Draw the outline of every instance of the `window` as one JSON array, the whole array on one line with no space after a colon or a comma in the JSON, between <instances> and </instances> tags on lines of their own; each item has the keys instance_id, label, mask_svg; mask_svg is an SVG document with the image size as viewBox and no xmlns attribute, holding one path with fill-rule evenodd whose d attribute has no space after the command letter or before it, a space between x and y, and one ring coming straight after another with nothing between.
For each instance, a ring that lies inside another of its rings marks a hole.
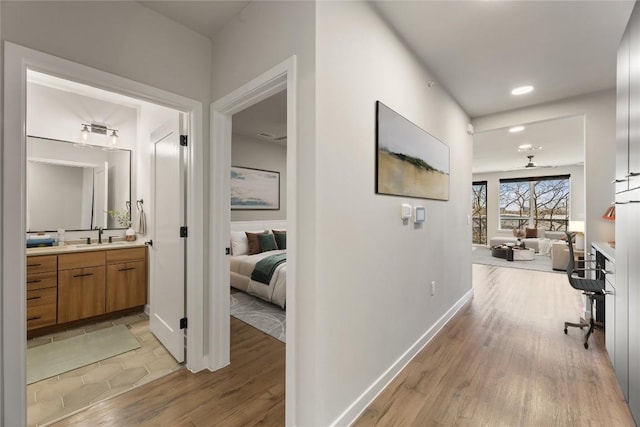
<instances>
[{"instance_id":1,"label":"window","mask_svg":"<svg viewBox=\"0 0 640 427\"><path fill-rule=\"evenodd\" d=\"M499 199L500 229L509 229L526 227L533 228L543 228L550 231L563 231L567 230L569 215L570 175L508 179L500 180L500 194Z\"/></svg>"},{"instance_id":2,"label":"window","mask_svg":"<svg viewBox=\"0 0 640 427\"><path fill-rule=\"evenodd\" d=\"M473 182L472 187L472 243L477 244L487 244L487 181L480 181L478 182Z\"/></svg>"}]
</instances>

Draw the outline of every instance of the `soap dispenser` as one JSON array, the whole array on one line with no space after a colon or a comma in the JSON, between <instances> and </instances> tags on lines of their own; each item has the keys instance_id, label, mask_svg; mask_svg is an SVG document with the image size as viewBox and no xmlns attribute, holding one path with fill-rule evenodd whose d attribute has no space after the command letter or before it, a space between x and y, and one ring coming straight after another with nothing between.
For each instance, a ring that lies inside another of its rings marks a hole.
<instances>
[{"instance_id":1,"label":"soap dispenser","mask_svg":"<svg viewBox=\"0 0 640 427\"><path fill-rule=\"evenodd\" d=\"M58 230L57 228L58 240L58 246L64 246L65 244L65 229L59 228Z\"/></svg>"}]
</instances>

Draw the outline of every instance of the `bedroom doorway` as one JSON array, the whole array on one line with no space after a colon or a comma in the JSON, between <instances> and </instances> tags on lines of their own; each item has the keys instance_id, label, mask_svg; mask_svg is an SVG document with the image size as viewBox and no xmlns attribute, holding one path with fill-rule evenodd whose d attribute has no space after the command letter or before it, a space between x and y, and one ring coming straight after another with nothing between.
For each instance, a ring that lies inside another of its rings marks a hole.
<instances>
[{"instance_id":1,"label":"bedroom doorway","mask_svg":"<svg viewBox=\"0 0 640 427\"><path fill-rule=\"evenodd\" d=\"M231 252L230 264L231 296L231 316L238 319L284 343L286 331L286 275L287 185L287 93L285 89L233 115L231 150L230 212ZM272 261L278 263L259 279L253 280L254 273L263 264Z\"/></svg>"},{"instance_id":2,"label":"bedroom doorway","mask_svg":"<svg viewBox=\"0 0 640 427\"><path fill-rule=\"evenodd\" d=\"M210 250L212 261L210 272L211 278L211 288L209 305L211 314L210 355L210 366L212 370L219 369L231 363L230 356L230 305L231 205L230 197L232 162L232 117L248 108L284 91L286 98L286 177L283 181L286 189L287 268L286 275L286 377L285 383L286 415L287 419L291 418L295 405L294 399L295 371L294 345L296 324L295 318L296 248L296 193L297 111L297 91L296 58L293 56L227 95L212 104L211 197L211 245ZM283 135L271 135L276 138Z\"/></svg>"}]
</instances>

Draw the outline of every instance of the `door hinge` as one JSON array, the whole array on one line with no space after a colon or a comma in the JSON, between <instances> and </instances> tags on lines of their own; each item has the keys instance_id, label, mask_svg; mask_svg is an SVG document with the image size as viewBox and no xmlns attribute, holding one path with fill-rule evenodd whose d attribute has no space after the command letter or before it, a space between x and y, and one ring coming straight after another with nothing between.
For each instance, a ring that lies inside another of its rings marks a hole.
<instances>
[{"instance_id":1,"label":"door hinge","mask_svg":"<svg viewBox=\"0 0 640 427\"><path fill-rule=\"evenodd\" d=\"M188 325L188 321L186 317L184 317L180 319L180 329L187 329Z\"/></svg>"},{"instance_id":2,"label":"door hinge","mask_svg":"<svg viewBox=\"0 0 640 427\"><path fill-rule=\"evenodd\" d=\"M183 146L188 146L188 135L180 135L180 145Z\"/></svg>"},{"instance_id":3,"label":"door hinge","mask_svg":"<svg viewBox=\"0 0 640 427\"><path fill-rule=\"evenodd\" d=\"M180 237L188 237L188 230L187 226L184 226L180 227Z\"/></svg>"},{"instance_id":4,"label":"door hinge","mask_svg":"<svg viewBox=\"0 0 640 427\"><path fill-rule=\"evenodd\" d=\"M230 255L231 252L229 247L228 247L226 248L225 249L225 253L226 255Z\"/></svg>"}]
</instances>

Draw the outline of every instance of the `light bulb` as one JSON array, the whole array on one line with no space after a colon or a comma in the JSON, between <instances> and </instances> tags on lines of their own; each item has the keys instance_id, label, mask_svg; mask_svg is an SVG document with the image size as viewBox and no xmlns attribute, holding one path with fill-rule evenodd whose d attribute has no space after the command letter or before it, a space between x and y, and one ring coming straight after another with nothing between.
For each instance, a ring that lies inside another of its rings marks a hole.
<instances>
[{"instance_id":1,"label":"light bulb","mask_svg":"<svg viewBox=\"0 0 640 427\"><path fill-rule=\"evenodd\" d=\"M115 146L116 145L118 144L118 138L119 138L116 130L112 130L112 132L110 138L111 144Z\"/></svg>"},{"instance_id":2,"label":"light bulb","mask_svg":"<svg viewBox=\"0 0 640 427\"><path fill-rule=\"evenodd\" d=\"M83 127L81 131L81 138L83 142L84 142L88 141L90 132L87 125L83 125Z\"/></svg>"}]
</instances>

